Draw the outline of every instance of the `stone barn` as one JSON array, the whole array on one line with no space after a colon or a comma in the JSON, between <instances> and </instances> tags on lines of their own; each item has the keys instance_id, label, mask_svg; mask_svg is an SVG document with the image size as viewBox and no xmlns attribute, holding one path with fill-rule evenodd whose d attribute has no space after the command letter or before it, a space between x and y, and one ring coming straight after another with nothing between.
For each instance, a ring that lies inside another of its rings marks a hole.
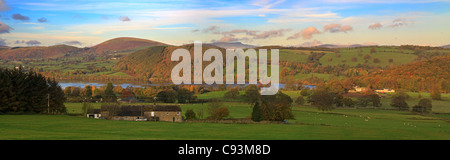
<instances>
[{"instance_id":1,"label":"stone barn","mask_svg":"<svg viewBox=\"0 0 450 160\"><path fill-rule=\"evenodd\" d=\"M136 121L140 120L157 121L180 122L184 121L183 120L181 107L178 105L102 105L101 113L103 117L112 120L121 120Z\"/></svg>"}]
</instances>

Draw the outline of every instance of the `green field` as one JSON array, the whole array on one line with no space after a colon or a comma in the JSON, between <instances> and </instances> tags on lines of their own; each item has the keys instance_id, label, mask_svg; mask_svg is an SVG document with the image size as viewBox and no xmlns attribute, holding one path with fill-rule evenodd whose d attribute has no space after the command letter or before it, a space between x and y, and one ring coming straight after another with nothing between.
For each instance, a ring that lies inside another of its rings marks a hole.
<instances>
[{"instance_id":1,"label":"green field","mask_svg":"<svg viewBox=\"0 0 450 160\"><path fill-rule=\"evenodd\" d=\"M415 115L408 112L362 109L339 109L329 112L321 112L314 108L308 107L294 107L295 120L289 120L290 124L233 124L211 123L197 123L143 122L90 119L79 116L55 115L0 115L0 139L118 139L122 140L129 139L170 139L257 139L261 140L294 139L443 139L450 140L450 130L449 117L441 116L427 116ZM246 103L231 102L227 104L233 117L246 117L252 112ZM182 109L202 107L193 105L184 105Z\"/></svg>"},{"instance_id":2,"label":"green field","mask_svg":"<svg viewBox=\"0 0 450 160\"><path fill-rule=\"evenodd\" d=\"M319 62L323 65L330 65L332 66L342 64L346 64L350 66L355 66L359 64L365 64L364 56L368 54L371 58L367 60L367 64L376 66L378 65L383 67L391 64L398 65L405 64L413 61L418 56L411 54L407 54L409 52L390 47L376 47L376 53L370 53L370 47L366 47L364 48L343 48L339 49L340 53L328 53L322 57ZM374 58L377 58L381 61L378 63L374 63ZM392 64L389 62L389 58L393 60ZM352 58L356 58L356 61L353 61Z\"/></svg>"},{"instance_id":3,"label":"green field","mask_svg":"<svg viewBox=\"0 0 450 160\"><path fill-rule=\"evenodd\" d=\"M294 104L293 109L294 119L289 119L287 124L270 124L265 122L261 123L241 124L233 123L229 124L219 123L195 122L174 123L168 122L142 122L89 119L82 116L56 115L0 115L0 139L122 139L167 139L256 139L260 140L295 139L441 139L450 140L450 94L442 94L443 101L433 101L433 110L434 114L420 115L409 112L388 110L368 109L341 108L326 112L320 111L308 104L302 106ZM228 101L222 104L230 110L229 118L244 119L250 117L252 109L249 104L237 101L232 102ZM206 111L208 103L202 104L181 104L182 110L192 109L197 113L203 109L205 114L203 118L209 116ZM82 114L82 103L65 103L68 113L75 114ZM226 91L217 91L199 95L200 98L221 98ZM418 102L418 93L408 92L411 98L406 102L411 106ZM390 98L388 94L382 100L383 108L389 108ZM283 91L294 99L300 95L298 91ZM423 98L429 98L429 93L420 93ZM94 108L100 108L101 103L92 103Z\"/></svg>"}]
</instances>

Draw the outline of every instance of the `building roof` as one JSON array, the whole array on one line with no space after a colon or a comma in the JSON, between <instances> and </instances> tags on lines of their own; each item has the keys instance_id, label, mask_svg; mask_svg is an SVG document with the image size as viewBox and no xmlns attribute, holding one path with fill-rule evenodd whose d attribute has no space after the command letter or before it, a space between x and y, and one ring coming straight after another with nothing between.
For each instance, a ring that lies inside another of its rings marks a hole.
<instances>
[{"instance_id":1,"label":"building roof","mask_svg":"<svg viewBox=\"0 0 450 160\"><path fill-rule=\"evenodd\" d=\"M153 110L154 111L181 111L181 107L177 105L172 105L160 106L158 105L154 107Z\"/></svg>"},{"instance_id":2,"label":"building roof","mask_svg":"<svg viewBox=\"0 0 450 160\"><path fill-rule=\"evenodd\" d=\"M102 105L102 111L111 111L117 116L140 116L146 112L151 111L164 111L166 112L171 111L176 112L181 111L181 110L180 106L176 105L128 105Z\"/></svg>"}]
</instances>

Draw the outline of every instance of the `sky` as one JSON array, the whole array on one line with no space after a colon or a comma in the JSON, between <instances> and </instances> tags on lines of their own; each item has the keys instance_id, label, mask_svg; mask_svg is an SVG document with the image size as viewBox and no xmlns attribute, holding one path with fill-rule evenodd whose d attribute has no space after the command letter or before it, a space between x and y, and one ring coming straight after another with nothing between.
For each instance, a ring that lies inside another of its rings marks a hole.
<instances>
[{"instance_id":1,"label":"sky","mask_svg":"<svg viewBox=\"0 0 450 160\"><path fill-rule=\"evenodd\" d=\"M200 41L205 43L218 42L239 42L255 45L312 46L323 44L331 44L346 45L350 44L391 45L421 45L440 46L450 44L450 0L323 0L307 1L297 0L293 1L287 0L230 0L226 1L218 0L206 1L198 0L177 0L159 1L135 0L0 0L0 45L13 46L48 46L60 44L66 44L81 47L89 47L110 39L118 37L134 37L152 40L174 45L180 45Z\"/></svg>"}]
</instances>

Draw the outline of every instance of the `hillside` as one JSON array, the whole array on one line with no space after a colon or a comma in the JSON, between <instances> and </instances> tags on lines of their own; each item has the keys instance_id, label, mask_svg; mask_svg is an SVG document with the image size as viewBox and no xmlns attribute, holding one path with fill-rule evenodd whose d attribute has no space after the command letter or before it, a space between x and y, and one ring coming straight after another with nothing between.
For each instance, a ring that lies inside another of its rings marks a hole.
<instances>
[{"instance_id":1,"label":"hillside","mask_svg":"<svg viewBox=\"0 0 450 160\"><path fill-rule=\"evenodd\" d=\"M159 42L143 39L127 37L121 37L117 38L111 39L94 46L90 48L89 52L92 53L97 54L108 53L123 52L130 51L134 51L143 47L160 46L166 45L166 44Z\"/></svg>"},{"instance_id":2,"label":"hillside","mask_svg":"<svg viewBox=\"0 0 450 160\"><path fill-rule=\"evenodd\" d=\"M240 42L213 42L215 43L210 43L210 45L216 46L221 48L230 49L242 49L251 48L255 48L256 46L245 44L244 44Z\"/></svg>"},{"instance_id":3,"label":"hillside","mask_svg":"<svg viewBox=\"0 0 450 160\"><path fill-rule=\"evenodd\" d=\"M17 47L2 49L0 51L0 58L2 59L6 59L10 60L14 59L31 58L51 58L64 56L65 54L79 52L83 49L81 49L76 47L65 45L54 45L56 46L42 47Z\"/></svg>"},{"instance_id":4,"label":"hillside","mask_svg":"<svg viewBox=\"0 0 450 160\"><path fill-rule=\"evenodd\" d=\"M368 86L372 86L372 88L385 88L385 87L397 89L403 89L421 91L429 91L433 85L439 85L442 90L450 90L449 86L450 82L449 78L450 76L450 55L445 56L438 56L433 58L429 60L418 61L399 66L385 70L380 70L382 71L372 73L364 76L358 77L359 81L363 82Z\"/></svg>"},{"instance_id":5,"label":"hillside","mask_svg":"<svg viewBox=\"0 0 450 160\"><path fill-rule=\"evenodd\" d=\"M193 57L194 47L191 43L190 45L178 46L156 46L141 50L135 52L125 57L118 62L115 67L116 70L120 70L126 72L133 72L133 74L147 78L152 81L167 81L170 77L172 68L180 62L175 62L171 61L171 55L173 51L179 48L184 48L188 50L191 54L191 58L193 61L194 55ZM203 45L203 53L212 46ZM210 63L203 62L203 67ZM222 53L226 52L222 49L221 49Z\"/></svg>"}]
</instances>

